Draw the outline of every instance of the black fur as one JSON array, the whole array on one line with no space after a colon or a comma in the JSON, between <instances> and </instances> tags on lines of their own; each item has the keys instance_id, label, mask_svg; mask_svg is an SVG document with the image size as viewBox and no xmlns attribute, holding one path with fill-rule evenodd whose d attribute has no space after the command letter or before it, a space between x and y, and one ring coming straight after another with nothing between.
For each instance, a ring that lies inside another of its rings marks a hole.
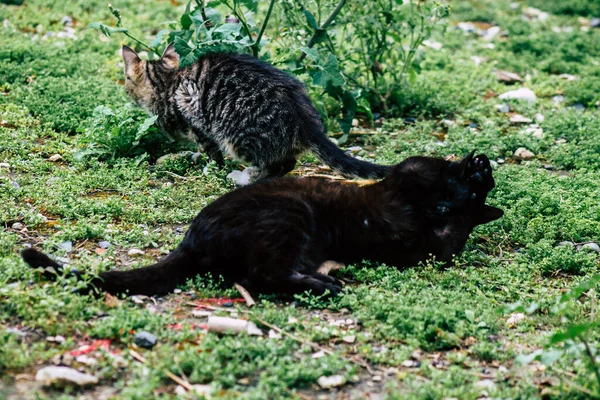
<instances>
[{"instance_id":1,"label":"black fur","mask_svg":"<svg viewBox=\"0 0 600 400\"><path fill-rule=\"evenodd\" d=\"M499 209L485 205L487 194L494 186L490 164L485 154L475 157L471 154L460 162L449 162L438 158L412 157L394 167L389 176L380 182L366 186L334 183L317 179L279 178L264 181L232 191L205 207L192 223L182 243L170 254L156 264L139 269L101 273L92 283L100 289L112 293L158 295L167 293L186 280L202 273L220 274L229 281L237 282L254 292L296 293L309 290L319 295L328 290L335 295L342 289L337 279L317 272L318 267L328 259L348 264L368 259L400 267L410 266L434 256L437 260L446 262L461 251L474 226L492 221L502 216L503 212ZM23 251L23 258L31 267L56 266L48 257L34 250Z\"/></svg>"}]
</instances>

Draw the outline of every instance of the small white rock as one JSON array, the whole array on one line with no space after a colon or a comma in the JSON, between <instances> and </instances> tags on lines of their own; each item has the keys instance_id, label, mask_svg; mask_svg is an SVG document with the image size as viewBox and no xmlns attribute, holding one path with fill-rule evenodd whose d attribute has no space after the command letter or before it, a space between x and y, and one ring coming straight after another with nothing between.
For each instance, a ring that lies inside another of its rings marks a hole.
<instances>
[{"instance_id":1,"label":"small white rock","mask_svg":"<svg viewBox=\"0 0 600 400\"><path fill-rule=\"evenodd\" d=\"M351 335L346 335L348 336L343 336L342 339L345 343L347 343L351 344L355 342L355 336Z\"/></svg>"},{"instance_id":2,"label":"small white rock","mask_svg":"<svg viewBox=\"0 0 600 400\"><path fill-rule=\"evenodd\" d=\"M324 389L328 389L341 386L345 384L346 380L343 376L339 375L333 375L331 376L327 376L329 377L323 376L319 377L317 383L318 381L319 386Z\"/></svg>"},{"instance_id":3,"label":"small white rock","mask_svg":"<svg viewBox=\"0 0 600 400\"><path fill-rule=\"evenodd\" d=\"M46 160L53 162L56 162L60 160L62 160L62 156L59 154L55 154L51 156Z\"/></svg>"},{"instance_id":4,"label":"small white rock","mask_svg":"<svg viewBox=\"0 0 600 400\"><path fill-rule=\"evenodd\" d=\"M535 154L529 150L523 147L519 148L514 152L513 157L518 160L529 160L535 157Z\"/></svg>"},{"instance_id":5,"label":"small white rock","mask_svg":"<svg viewBox=\"0 0 600 400\"><path fill-rule=\"evenodd\" d=\"M35 380L42 383L45 386L52 386L50 385L63 386L74 384L80 386L86 386L93 385L98 383L98 378L89 374L79 372L72 368L60 366L48 366L37 371Z\"/></svg>"},{"instance_id":6,"label":"small white rock","mask_svg":"<svg viewBox=\"0 0 600 400\"><path fill-rule=\"evenodd\" d=\"M541 113L537 113L535 116L535 118L536 122L540 123L544 122L545 118Z\"/></svg>"},{"instance_id":7,"label":"small white rock","mask_svg":"<svg viewBox=\"0 0 600 400\"><path fill-rule=\"evenodd\" d=\"M600 253L600 246L597 244L592 242L590 243L585 244L580 248L583 250L591 251L596 253Z\"/></svg>"},{"instance_id":8,"label":"small white rock","mask_svg":"<svg viewBox=\"0 0 600 400\"><path fill-rule=\"evenodd\" d=\"M515 326L523 320L525 319L525 315L522 313L511 313L509 317L506 322L509 327L511 327L511 328Z\"/></svg>"},{"instance_id":9,"label":"small white rock","mask_svg":"<svg viewBox=\"0 0 600 400\"><path fill-rule=\"evenodd\" d=\"M144 255L145 254L144 251L137 249L133 248L129 250L127 254L128 254L128 256Z\"/></svg>"},{"instance_id":10,"label":"small white rock","mask_svg":"<svg viewBox=\"0 0 600 400\"><path fill-rule=\"evenodd\" d=\"M8 169L10 168L10 164L8 163L3 162L1 163L0 164L0 168L4 168Z\"/></svg>"},{"instance_id":11,"label":"small white rock","mask_svg":"<svg viewBox=\"0 0 600 400\"><path fill-rule=\"evenodd\" d=\"M510 117L510 122L513 124L529 124L533 122L532 120L519 114L516 114Z\"/></svg>"},{"instance_id":12,"label":"small white rock","mask_svg":"<svg viewBox=\"0 0 600 400\"><path fill-rule=\"evenodd\" d=\"M314 353L313 353L311 357L314 359L316 359L324 357L327 354L322 350L319 351Z\"/></svg>"},{"instance_id":13,"label":"small white rock","mask_svg":"<svg viewBox=\"0 0 600 400\"><path fill-rule=\"evenodd\" d=\"M380 375L376 375L372 376L372 381L377 382L381 382L383 379L384 378Z\"/></svg>"},{"instance_id":14,"label":"small white rock","mask_svg":"<svg viewBox=\"0 0 600 400\"><path fill-rule=\"evenodd\" d=\"M24 226L23 224L19 222L16 222L12 224L11 228L16 230L20 230L24 228Z\"/></svg>"},{"instance_id":15,"label":"small white rock","mask_svg":"<svg viewBox=\"0 0 600 400\"><path fill-rule=\"evenodd\" d=\"M182 290L177 288L173 290L174 295L175 294L179 294L182 293Z\"/></svg>"},{"instance_id":16,"label":"small white rock","mask_svg":"<svg viewBox=\"0 0 600 400\"><path fill-rule=\"evenodd\" d=\"M522 100L530 102L534 102L538 99L535 94L531 89L527 88L520 88L520 89L509 91L502 94L498 98L507 100L511 99L518 100Z\"/></svg>"}]
</instances>

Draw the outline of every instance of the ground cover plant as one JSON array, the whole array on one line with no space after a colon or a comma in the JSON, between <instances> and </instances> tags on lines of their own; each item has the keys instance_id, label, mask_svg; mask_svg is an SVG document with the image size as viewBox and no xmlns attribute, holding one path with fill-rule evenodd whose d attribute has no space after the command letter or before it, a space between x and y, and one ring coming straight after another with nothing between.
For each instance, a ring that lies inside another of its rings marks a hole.
<instances>
[{"instance_id":1,"label":"ground cover plant","mask_svg":"<svg viewBox=\"0 0 600 400\"><path fill-rule=\"evenodd\" d=\"M596 1L452 1L447 28L433 29L414 52L419 67L397 88L385 73L367 74L369 59L353 59L352 49L373 43L367 33L347 41L334 23L327 31L331 40L314 45L319 52L334 54L349 90L358 104L345 145L349 152L384 164L398 162L410 155L462 156L474 148L492 157L497 187L488 202L505 210L504 218L477 229L452 268L442 269L434 262L402 271L366 263L347 266L336 274L347 282L342 296L327 300L307 294L291 299L263 297L249 310L234 289L218 285L218 278L200 277L163 299L95 297L72 294L77 284L67 277L53 283L44 282L19 259L18 251L31 244L93 273L114 268L133 268L159 259L180 241L189 221L205 205L234 187L225 177L237 163L220 168L204 159L164 155L193 149L161 140L151 118L129 103L121 87L120 44L142 46L117 32L108 38L85 26L97 20L115 28L117 20L103 1L33 1L0 6L0 221L0 398L255 398L466 398L591 398L600 396L598 370L598 255L600 239L600 116L598 90L600 39ZM164 28L178 27L188 4L174 1L115 1L130 34L150 45ZM305 25L296 45L304 47L313 35L310 18L292 1L288 14L276 7L264 36L273 46L260 47L261 54L288 69L275 51L291 20ZM44 388L35 379L36 371L50 365L66 365L97 377L98 382L83 389L73 386ZM333 137L342 137L343 101L323 92L308 69L302 73ZM264 336L205 332L207 314L249 319L264 331ZM320 27L338 2L302 2ZM328 175L309 155L294 173ZM503 93L527 87L535 94L535 101L500 98ZM141 348L135 337L144 330L158 337L153 349ZM339 12L340 23L362 11L349 3ZM251 23L260 32L262 17ZM255 14L267 12L268 1ZM253 2L239 3L245 11Z\"/></svg>"}]
</instances>

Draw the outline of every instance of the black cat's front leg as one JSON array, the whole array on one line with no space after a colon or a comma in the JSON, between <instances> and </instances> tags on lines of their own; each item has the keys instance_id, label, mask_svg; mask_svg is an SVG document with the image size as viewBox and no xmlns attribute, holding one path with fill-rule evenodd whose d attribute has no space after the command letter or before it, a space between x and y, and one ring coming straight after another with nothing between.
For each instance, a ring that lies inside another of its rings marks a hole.
<instances>
[{"instance_id":1,"label":"black cat's front leg","mask_svg":"<svg viewBox=\"0 0 600 400\"><path fill-rule=\"evenodd\" d=\"M495 184L492 174L491 164L487 156L483 154L473 157L473 152L460 161L450 164L446 172L446 194L442 200L437 204L436 215L441 216L455 215L470 210L480 209L485 203L488 192L494 188Z\"/></svg>"}]
</instances>

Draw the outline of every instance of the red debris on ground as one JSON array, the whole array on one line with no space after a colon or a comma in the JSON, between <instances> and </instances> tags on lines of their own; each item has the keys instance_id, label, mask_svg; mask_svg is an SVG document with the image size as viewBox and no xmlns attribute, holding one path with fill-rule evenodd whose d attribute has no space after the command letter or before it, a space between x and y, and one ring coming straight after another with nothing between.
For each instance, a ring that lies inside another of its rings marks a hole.
<instances>
[{"instance_id":1,"label":"red debris on ground","mask_svg":"<svg viewBox=\"0 0 600 400\"><path fill-rule=\"evenodd\" d=\"M76 357L81 355L88 354L93 351L100 349L109 350L111 342L107 339L103 339L101 340L95 340L90 344L85 344L74 350L68 352L71 356Z\"/></svg>"}]
</instances>

